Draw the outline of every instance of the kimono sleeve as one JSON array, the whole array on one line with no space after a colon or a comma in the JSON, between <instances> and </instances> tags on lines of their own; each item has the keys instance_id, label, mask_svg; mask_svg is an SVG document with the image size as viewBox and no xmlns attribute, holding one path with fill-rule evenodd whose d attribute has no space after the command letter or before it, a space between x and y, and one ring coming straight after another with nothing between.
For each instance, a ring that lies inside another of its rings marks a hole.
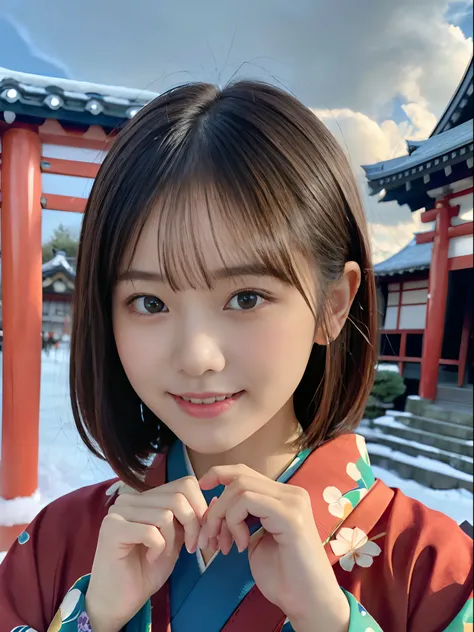
<instances>
[{"instance_id":1,"label":"kimono sleeve","mask_svg":"<svg viewBox=\"0 0 474 632\"><path fill-rule=\"evenodd\" d=\"M21 631L31 629L40 632L46 630L52 619L50 596L53 592L47 588L55 584L56 551L58 547L57 538L50 530L43 528L48 508L44 508L40 513L12 545L0 567L0 632Z\"/></svg>"},{"instance_id":2,"label":"kimono sleeve","mask_svg":"<svg viewBox=\"0 0 474 632\"><path fill-rule=\"evenodd\" d=\"M385 567L386 574L397 579L396 585L393 585L390 597L397 600L401 604L406 604L407 629L414 632L421 630L431 631L462 632L473 630L472 617L473 573L473 550L472 539L462 531L454 521L443 513L432 510L398 492L397 494L387 535L390 552L389 560ZM408 602L404 599L408 586Z\"/></svg>"},{"instance_id":3,"label":"kimono sleeve","mask_svg":"<svg viewBox=\"0 0 474 632\"><path fill-rule=\"evenodd\" d=\"M352 594L343 589L342 589L349 603L350 609L350 618L348 632L383 632L383 630L363 607L358 602ZM282 629L282 632L295 632L295 631L290 622L286 622Z\"/></svg>"},{"instance_id":4,"label":"kimono sleeve","mask_svg":"<svg viewBox=\"0 0 474 632\"><path fill-rule=\"evenodd\" d=\"M12 545L0 567L0 632L47 632L68 592L77 580L90 573L101 523L108 510L108 491L112 481L102 483L77 490L55 501L43 509Z\"/></svg>"}]
</instances>

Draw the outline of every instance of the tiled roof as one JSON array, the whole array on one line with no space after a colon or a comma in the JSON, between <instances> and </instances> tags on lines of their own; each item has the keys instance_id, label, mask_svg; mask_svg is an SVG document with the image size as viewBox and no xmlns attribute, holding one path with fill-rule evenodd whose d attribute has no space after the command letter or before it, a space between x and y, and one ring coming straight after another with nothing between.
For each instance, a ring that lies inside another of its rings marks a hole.
<instances>
[{"instance_id":1,"label":"tiled roof","mask_svg":"<svg viewBox=\"0 0 474 632\"><path fill-rule=\"evenodd\" d=\"M417 244L414 238L407 246L391 257L380 263L374 266L374 271L376 276L388 276L398 274L404 272L412 272L429 268L431 263L433 243L432 242L421 244Z\"/></svg>"},{"instance_id":2,"label":"tiled roof","mask_svg":"<svg viewBox=\"0 0 474 632\"><path fill-rule=\"evenodd\" d=\"M30 117L42 119L53 118L61 121L87 125L100 125L104 127L115 127L122 121L132 117L147 103L156 97L157 93L148 91L41 76L13 71L0 67L0 111L14 112L17 118Z\"/></svg>"},{"instance_id":3,"label":"tiled roof","mask_svg":"<svg viewBox=\"0 0 474 632\"><path fill-rule=\"evenodd\" d=\"M67 260L71 258L65 256L64 252L58 251L51 260L47 261L42 265L42 269L43 277L52 275L59 271L62 271L72 278L76 277L75 276L75 267Z\"/></svg>"},{"instance_id":4,"label":"tiled roof","mask_svg":"<svg viewBox=\"0 0 474 632\"><path fill-rule=\"evenodd\" d=\"M473 121L471 120L440 134L433 136L425 140L416 143L410 142L408 146L411 154L389 160L376 163L372 165L363 166L369 181L394 175L402 171L407 170L420 166L429 161L461 148L466 147L466 151L473 152Z\"/></svg>"}]
</instances>

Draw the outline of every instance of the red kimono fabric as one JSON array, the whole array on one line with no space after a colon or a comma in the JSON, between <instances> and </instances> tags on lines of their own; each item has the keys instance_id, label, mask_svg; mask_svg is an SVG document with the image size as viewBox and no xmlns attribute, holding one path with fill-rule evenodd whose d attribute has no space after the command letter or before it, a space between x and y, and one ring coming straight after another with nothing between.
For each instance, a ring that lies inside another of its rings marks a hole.
<instances>
[{"instance_id":1,"label":"red kimono fabric","mask_svg":"<svg viewBox=\"0 0 474 632\"><path fill-rule=\"evenodd\" d=\"M380 481L373 480L363 438L350 433L329 441L314 451L288 482L307 489L311 496L314 518L340 586L353 595L385 632L433 632L473 630L471 617L466 606L472 598L472 540L446 515L429 509L397 490L391 490ZM68 590L81 576L90 574L101 523L114 499L109 492L113 480L75 491L46 507L14 545L0 567L0 632L32 628L40 632L46 632ZM254 587L240 604L224 628L225 632L274 632L282 627L285 616ZM151 599L153 632L170 631L167 590L166 586ZM165 482L165 457L159 456L149 471L148 480L155 487ZM371 550L360 543L374 542Z\"/></svg>"}]
</instances>

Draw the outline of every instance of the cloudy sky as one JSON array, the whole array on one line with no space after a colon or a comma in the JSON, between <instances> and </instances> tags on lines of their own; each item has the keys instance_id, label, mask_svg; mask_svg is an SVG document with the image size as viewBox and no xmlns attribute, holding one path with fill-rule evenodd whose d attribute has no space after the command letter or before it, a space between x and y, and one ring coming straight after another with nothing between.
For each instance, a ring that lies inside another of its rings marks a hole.
<instances>
[{"instance_id":1,"label":"cloudy sky","mask_svg":"<svg viewBox=\"0 0 474 632\"><path fill-rule=\"evenodd\" d=\"M372 234L375 259L380 260L407 244L420 221L405 208L378 202L367 196L360 165L386 159L405 153L405 138L422 139L429 135L461 78L472 53L472 0L263 0L175 0L171 2L151 0L0 0L0 65L20 71L140 88L159 92L184 81L203 80L222 84L234 77L259 77L292 91L324 120L348 153L360 183ZM43 234L46 239L59 221L76 227L80 217L45 211Z\"/></svg>"}]
</instances>

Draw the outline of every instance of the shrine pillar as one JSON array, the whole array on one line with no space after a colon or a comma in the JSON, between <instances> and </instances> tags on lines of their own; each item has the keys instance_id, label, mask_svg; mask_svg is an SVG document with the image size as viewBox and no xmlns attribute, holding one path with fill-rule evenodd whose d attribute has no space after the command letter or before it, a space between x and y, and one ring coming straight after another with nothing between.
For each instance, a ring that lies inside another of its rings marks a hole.
<instances>
[{"instance_id":1,"label":"shrine pillar","mask_svg":"<svg viewBox=\"0 0 474 632\"><path fill-rule=\"evenodd\" d=\"M427 308L427 316L423 344L422 356L420 389L419 393L422 398L434 401L436 397L439 369L439 362L441 357L444 333L448 284L449 263L448 259L449 241L449 228L453 209L449 206L448 202L441 201L437 203L435 208L436 216L436 227L433 242L433 248L432 259L429 276L429 284Z\"/></svg>"},{"instance_id":2,"label":"shrine pillar","mask_svg":"<svg viewBox=\"0 0 474 632\"><path fill-rule=\"evenodd\" d=\"M32 496L38 486L39 407L40 401L42 293L41 200L41 174L40 170L41 144L37 133L31 129L11 128L4 133L2 139L2 202L1 206L2 248L3 365L2 440L0 471L0 496L8 500L18 497ZM12 540L12 530L8 535L8 527L0 527L0 550Z\"/></svg>"}]
</instances>

